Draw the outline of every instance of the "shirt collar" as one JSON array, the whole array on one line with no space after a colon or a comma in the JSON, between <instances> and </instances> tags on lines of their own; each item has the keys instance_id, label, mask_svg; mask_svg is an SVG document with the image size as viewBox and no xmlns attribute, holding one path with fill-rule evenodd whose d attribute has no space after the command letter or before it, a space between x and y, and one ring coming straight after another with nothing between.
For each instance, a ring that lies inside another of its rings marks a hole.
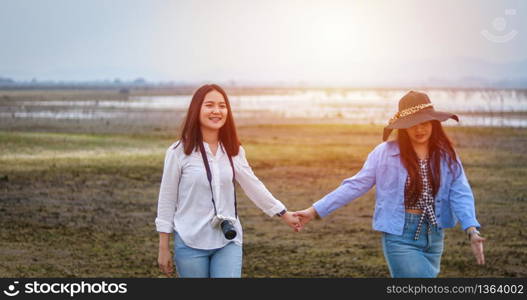
<instances>
[{"instance_id":1,"label":"shirt collar","mask_svg":"<svg viewBox=\"0 0 527 300\"><path fill-rule=\"evenodd\" d=\"M219 146L219 149L217 150L216 155L215 157L219 157L218 153L219 154L225 154L226 152L223 145L221 141L218 142ZM210 146L207 142L203 141L204 147L205 147L205 151L210 155L215 156L212 153ZM219 150L221 150L221 151L217 151Z\"/></svg>"}]
</instances>

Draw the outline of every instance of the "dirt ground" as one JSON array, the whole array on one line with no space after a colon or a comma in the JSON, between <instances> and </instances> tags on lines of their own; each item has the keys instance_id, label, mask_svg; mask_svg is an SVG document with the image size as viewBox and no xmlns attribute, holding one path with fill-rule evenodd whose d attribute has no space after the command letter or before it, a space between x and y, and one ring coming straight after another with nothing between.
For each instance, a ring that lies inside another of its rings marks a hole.
<instances>
[{"instance_id":1,"label":"dirt ground","mask_svg":"<svg viewBox=\"0 0 527 300\"><path fill-rule=\"evenodd\" d=\"M84 127L65 121L52 129L36 124L19 127L0 127L0 277L163 277L157 267L158 236L154 224L165 149L176 139L175 129L151 128L115 132L97 131L97 127L81 132ZM448 127L447 132L455 141L476 198L477 214L487 241L485 245L486 266L476 266L465 235L459 228L447 229L440 277L527 277L527 191L524 186L527 181L527 129ZM244 277L389 277L382 253L379 233L370 229L375 195L372 191L324 219L310 223L302 233L295 233L277 219L266 216L238 189L239 214L244 228ZM254 171L276 197L284 202L290 210L304 209L334 189L345 179L358 171L367 155L381 140L382 128L377 126L333 124L241 124L238 131Z\"/></svg>"}]
</instances>

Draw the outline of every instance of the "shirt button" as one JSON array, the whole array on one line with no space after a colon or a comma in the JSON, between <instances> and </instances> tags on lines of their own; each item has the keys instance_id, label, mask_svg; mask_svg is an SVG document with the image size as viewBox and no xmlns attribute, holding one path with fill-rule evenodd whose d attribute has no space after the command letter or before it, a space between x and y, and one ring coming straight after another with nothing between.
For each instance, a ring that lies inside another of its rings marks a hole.
<instances>
[{"instance_id":1,"label":"shirt button","mask_svg":"<svg viewBox=\"0 0 527 300\"><path fill-rule=\"evenodd\" d=\"M437 216L439 219L440 215L440 214L438 214Z\"/></svg>"}]
</instances>

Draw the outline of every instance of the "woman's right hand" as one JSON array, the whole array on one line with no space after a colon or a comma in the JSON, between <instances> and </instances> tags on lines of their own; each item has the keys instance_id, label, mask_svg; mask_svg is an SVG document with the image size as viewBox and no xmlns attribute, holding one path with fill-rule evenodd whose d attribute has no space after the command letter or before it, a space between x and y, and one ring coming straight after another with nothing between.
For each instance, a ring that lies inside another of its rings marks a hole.
<instances>
[{"instance_id":1,"label":"woman's right hand","mask_svg":"<svg viewBox=\"0 0 527 300\"><path fill-rule=\"evenodd\" d=\"M161 248L159 249L158 262L161 273L162 271L167 276L171 276L173 273L174 268L173 267L173 260L169 249L167 248Z\"/></svg>"}]
</instances>

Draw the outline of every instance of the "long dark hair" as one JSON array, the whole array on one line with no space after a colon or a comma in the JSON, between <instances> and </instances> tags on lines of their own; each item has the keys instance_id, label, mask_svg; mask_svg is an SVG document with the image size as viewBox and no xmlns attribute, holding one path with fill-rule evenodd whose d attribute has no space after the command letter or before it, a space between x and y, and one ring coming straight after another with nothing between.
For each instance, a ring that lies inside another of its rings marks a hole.
<instances>
[{"instance_id":1,"label":"long dark hair","mask_svg":"<svg viewBox=\"0 0 527 300\"><path fill-rule=\"evenodd\" d=\"M434 198L439 190L441 180L440 165L441 159L446 159L451 172L454 173L457 165L457 158L452 141L448 137L439 121L432 120L432 131L429 142L429 178L431 185ZM399 146L401 155L401 160L408 173L409 178L409 186L406 190L405 203L406 206L414 206L423 189L423 185L419 173L418 157L410 141L407 131L404 129L399 129L397 135L397 142Z\"/></svg>"},{"instance_id":2,"label":"long dark hair","mask_svg":"<svg viewBox=\"0 0 527 300\"><path fill-rule=\"evenodd\" d=\"M229 156L236 156L239 152L240 141L239 141L235 125L229 100L225 91L219 86L215 84L208 84L202 86L196 90L193 96L187 112L183 128L181 132L181 142L184 148L185 154L190 155L195 150L199 150L203 141L200 122L200 114L202 105L205 97L209 92L214 91L221 93L225 101L228 111L226 122L219 130L219 140L223 145Z\"/></svg>"}]
</instances>

